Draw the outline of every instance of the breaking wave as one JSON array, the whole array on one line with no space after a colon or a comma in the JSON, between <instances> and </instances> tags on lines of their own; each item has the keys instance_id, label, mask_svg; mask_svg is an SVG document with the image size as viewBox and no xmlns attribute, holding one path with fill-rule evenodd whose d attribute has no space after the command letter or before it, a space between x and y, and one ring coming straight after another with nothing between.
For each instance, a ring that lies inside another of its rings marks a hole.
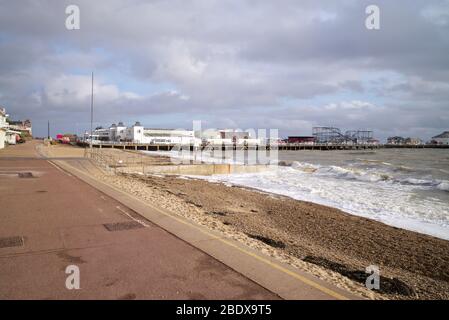
<instances>
[{"instance_id":1,"label":"breaking wave","mask_svg":"<svg viewBox=\"0 0 449 320\"><path fill-rule=\"evenodd\" d=\"M379 168L374 168L366 169L354 167L329 166L325 166L295 161L293 161L290 166L294 169L309 173L312 173L321 176L328 176L333 178L362 181L367 182L379 182L396 183L406 185L410 185L434 188L435 190L449 191L449 181L444 180L416 178L405 175L398 174L398 171L405 171L408 173L415 171L411 168L403 166L394 166L391 164L383 162L378 162L381 164L388 167L383 169Z\"/></svg>"}]
</instances>

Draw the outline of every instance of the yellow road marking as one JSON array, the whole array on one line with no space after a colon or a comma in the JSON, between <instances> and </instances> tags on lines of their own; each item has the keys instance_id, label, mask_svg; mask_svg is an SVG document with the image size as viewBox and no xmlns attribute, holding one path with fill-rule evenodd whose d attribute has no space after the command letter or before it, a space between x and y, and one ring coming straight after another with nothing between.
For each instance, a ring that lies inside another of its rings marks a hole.
<instances>
[{"instance_id":1,"label":"yellow road marking","mask_svg":"<svg viewBox=\"0 0 449 320\"><path fill-rule=\"evenodd\" d=\"M348 300L348 298L338 293L331 289L325 287L319 284L312 280L298 274L281 266L266 259L256 254L244 249L234 244L207 231L202 228L180 218L176 217L172 214L165 212L149 203L146 202L139 198L138 198L131 194L119 189L112 185L101 182L111 188L121 193L125 193L126 195L143 204L150 207L156 211L179 222L194 228L207 235L242 252L280 271L285 273L298 280L299 280L308 285L339 300ZM66 163L66 165L79 172L80 174L85 175L82 171Z\"/></svg>"}]
</instances>

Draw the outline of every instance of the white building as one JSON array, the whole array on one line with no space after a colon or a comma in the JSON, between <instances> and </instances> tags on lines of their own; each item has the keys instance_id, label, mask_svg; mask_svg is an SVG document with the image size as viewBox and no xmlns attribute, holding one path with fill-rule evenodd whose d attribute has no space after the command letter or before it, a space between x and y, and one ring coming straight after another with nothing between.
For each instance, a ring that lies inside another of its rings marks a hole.
<instances>
[{"instance_id":1,"label":"white building","mask_svg":"<svg viewBox=\"0 0 449 320\"><path fill-rule=\"evenodd\" d=\"M171 145L175 144L188 145L200 145L201 139L194 137L194 133L192 130L176 129L145 128L137 121L132 127L126 127L121 121L117 124L113 124L108 128L98 128L94 130L92 135L93 141L124 142L147 144L167 144ZM85 133L86 140L89 140L89 133Z\"/></svg>"},{"instance_id":2,"label":"white building","mask_svg":"<svg viewBox=\"0 0 449 320\"><path fill-rule=\"evenodd\" d=\"M436 136L432 137L432 141L433 141L438 144L445 144L445 145L449 144L449 131L446 131Z\"/></svg>"},{"instance_id":3,"label":"white building","mask_svg":"<svg viewBox=\"0 0 449 320\"><path fill-rule=\"evenodd\" d=\"M0 108L0 149L3 149L5 146L6 139L7 127L8 124L6 120L7 116L6 111L4 108Z\"/></svg>"},{"instance_id":4,"label":"white building","mask_svg":"<svg viewBox=\"0 0 449 320\"><path fill-rule=\"evenodd\" d=\"M252 137L249 132L242 131L238 131L231 129L221 129L219 130L211 129L209 130L205 130L202 134L203 143L211 145L223 145L221 144L230 145L234 144L239 145L261 145L261 139Z\"/></svg>"},{"instance_id":5,"label":"white building","mask_svg":"<svg viewBox=\"0 0 449 320\"><path fill-rule=\"evenodd\" d=\"M93 132L93 140L98 141L109 141L110 139L110 130L109 128L103 129L105 128L96 128Z\"/></svg>"},{"instance_id":6,"label":"white building","mask_svg":"<svg viewBox=\"0 0 449 320\"><path fill-rule=\"evenodd\" d=\"M10 116L6 113L6 109L0 107L0 149L2 149L7 145L5 144L13 145L22 139L22 135L29 136L31 137L32 133L32 128L30 120L20 121L16 121L6 120Z\"/></svg>"},{"instance_id":7,"label":"white building","mask_svg":"<svg viewBox=\"0 0 449 320\"><path fill-rule=\"evenodd\" d=\"M144 134L145 128L139 123L141 122L136 122L133 126L126 129L125 136L128 141L136 143L147 143L149 142L145 142L145 138Z\"/></svg>"},{"instance_id":8,"label":"white building","mask_svg":"<svg viewBox=\"0 0 449 320\"><path fill-rule=\"evenodd\" d=\"M15 145L19 141L21 136L21 132L8 129L6 132L6 137L5 141L10 145Z\"/></svg>"},{"instance_id":9,"label":"white building","mask_svg":"<svg viewBox=\"0 0 449 320\"><path fill-rule=\"evenodd\" d=\"M31 121L27 119L28 120L22 121L9 121L9 126L8 124L9 129L23 133L27 134L28 136L32 136L32 126Z\"/></svg>"},{"instance_id":10,"label":"white building","mask_svg":"<svg viewBox=\"0 0 449 320\"><path fill-rule=\"evenodd\" d=\"M170 145L189 145L198 146L205 144L218 146L223 144L228 145L246 145L250 146L261 145L261 139L252 137L250 132L227 129L222 129L218 130L214 129L205 130L196 136L193 130L178 129L146 128L137 121L132 127L127 127L121 121L117 124L113 124L108 128L98 128L93 131L93 141L122 142L161 145L165 144ZM89 134L86 132L86 139L89 140Z\"/></svg>"},{"instance_id":11,"label":"white building","mask_svg":"<svg viewBox=\"0 0 449 320\"><path fill-rule=\"evenodd\" d=\"M192 130L174 129L165 129L149 128L145 128L143 132L143 143L158 144L169 144L192 145L200 146L201 140L194 137L194 133Z\"/></svg>"},{"instance_id":12,"label":"white building","mask_svg":"<svg viewBox=\"0 0 449 320\"><path fill-rule=\"evenodd\" d=\"M111 141L125 141L126 139L126 131L127 127L121 122L120 121L117 125L113 123L109 129L110 130L109 139Z\"/></svg>"}]
</instances>

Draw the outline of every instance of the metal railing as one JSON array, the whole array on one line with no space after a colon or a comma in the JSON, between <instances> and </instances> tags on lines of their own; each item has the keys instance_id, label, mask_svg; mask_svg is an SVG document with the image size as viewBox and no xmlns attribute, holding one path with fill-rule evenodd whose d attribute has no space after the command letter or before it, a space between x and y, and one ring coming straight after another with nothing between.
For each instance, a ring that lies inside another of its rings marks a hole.
<instances>
[{"instance_id":1,"label":"metal railing","mask_svg":"<svg viewBox=\"0 0 449 320\"><path fill-rule=\"evenodd\" d=\"M121 173L140 173L145 174L145 167L151 165L155 165L154 161L153 161L143 154L124 152L110 153L107 149L105 150L97 148L86 148L84 156L94 162L96 165L110 173L116 174Z\"/></svg>"}]
</instances>

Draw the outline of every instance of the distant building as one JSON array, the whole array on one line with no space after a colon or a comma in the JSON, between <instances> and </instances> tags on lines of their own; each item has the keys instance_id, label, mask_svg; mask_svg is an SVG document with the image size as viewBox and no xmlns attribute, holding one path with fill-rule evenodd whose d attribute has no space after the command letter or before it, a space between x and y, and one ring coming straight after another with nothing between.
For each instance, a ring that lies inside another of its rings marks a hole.
<instances>
[{"instance_id":1,"label":"distant building","mask_svg":"<svg viewBox=\"0 0 449 320\"><path fill-rule=\"evenodd\" d=\"M287 140L287 143L308 144L314 144L316 138L313 136L289 136Z\"/></svg>"},{"instance_id":2,"label":"distant building","mask_svg":"<svg viewBox=\"0 0 449 320\"><path fill-rule=\"evenodd\" d=\"M261 139L251 136L250 132L234 130L235 129L208 129L203 132L201 137L203 144L214 145L261 145Z\"/></svg>"},{"instance_id":3,"label":"distant building","mask_svg":"<svg viewBox=\"0 0 449 320\"><path fill-rule=\"evenodd\" d=\"M409 137L405 139L404 143L407 145L419 145L423 144L423 141L421 140L422 139Z\"/></svg>"},{"instance_id":4,"label":"distant building","mask_svg":"<svg viewBox=\"0 0 449 320\"><path fill-rule=\"evenodd\" d=\"M192 130L174 129L142 128L142 134L141 143L158 144L170 144L193 145L199 145L201 140L194 137L194 133Z\"/></svg>"},{"instance_id":5,"label":"distant building","mask_svg":"<svg viewBox=\"0 0 449 320\"><path fill-rule=\"evenodd\" d=\"M288 139L274 138L266 138L268 139L264 139L265 146L266 145L282 145L286 143L287 143Z\"/></svg>"},{"instance_id":6,"label":"distant building","mask_svg":"<svg viewBox=\"0 0 449 320\"><path fill-rule=\"evenodd\" d=\"M105 129L99 127L95 129L93 133L94 139L94 140L105 141L109 141L111 132L109 128Z\"/></svg>"},{"instance_id":7,"label":"distant building","mask_svg":"<svg viewBox=\"0 0 449 320\"><path fill-rule=\"evenodd\" d=\"M5 109L0 107L0 149L3 149L5 146L6 138L7 126L8 124L6 120L7 116L6 111Z\"/></svg>"},{"instance_id":8,"label":"distant building","mask_svg":"<svg viewBox=\"0 0 449 320\"><path fill-rule=\"evenodd\" d=\"M171 144L194 145L199 145L201 141L199 138L195 138L193 130L173 129L145 128L137 121L133 126L129 127L125 126L121 121L117 124L113 124L108 128L97 127L92 134L92 141L113 142L125 142L147 144ZM90 140L90 135L87 131L85 134L85 140Z\"/></svg>"},{"instance_id":9,"label":"distant building","mask_svg":"<svg viewBox=\"0 0 449 320\"><path fill-rule=\"evenodd\" d=\"M432 142L434 142L436 144L449 144L449 131L446 131L436 136L432 137Z\"/></svg>"},{"instance_id":10,"label":"distant building","mask_svg":"<svg viewBox=\"0 0 449 320\"><path fill-rule=\"evenodd\" d=\"M400 145L405 144L405 138L398 136L393 136L395 137L391 137L387 138L387 144Z\"/></svg>"},{"instance_id":11,"label":"distant building","mask_svg":"<svg viewBox=\"0 0 449 320\"><path fill-rule=\"evenodd\" d=\"M110 128L110 132L109 139L112 141L124 141L127 139L126 135L126 131L127 127L121 122L120 121L117 125L113 124L112 125Z\"/></svg>"},{"instance_id":12,"label":"distant building","mask_svg":"<svg viewBox=\"0 0 449 320\"><path fill-rule=\"evenodd\" d=\"M13 145L19 142L23 142L22 137L23 134L31 136L31 121L28 120L24 121L15 121L7 120L8 116L9 117L6 113L6 109L0 107L0 149L2 149L7 145Z\"/></svg>"},{"instance_id":13,"label":"distant building","mask_svg":"<svg viewBox=\"0 0 449 320\"><path fill-rule=\"evenodd\" d=\"M108 128L97 127L92 134L92 141L100 141L113 143L114 142L124 142L146 144L193 145L198 146L202 144L212 145L220 145L224 144L229 145L261 145L261 139L252 137L250 132L227 129L211 129L195 134L194 130L158 128L146 128L137 121L133 126L129 127L125 126L121 121L117 124L113 124ZM90 133L86 132L84 137L85 141L90 141Z\"/></svg>"},{"instance_id":14,"label":"distant building","mask_svg":"<svg viewBox=\"0 0 449 320\"><path fill-rule=\"evenodd\" d=\"M8 129L6 132L6 140L5 140L8 144L9 145L14 145L20 142L23 142L21 136L22 133L18 131L13 131L15 130Z\"/></svg>"},{"instance_id":15,"label":"distant building","mask_svg":"<svg viewBox=\"0 0 449 320\"><path fill-rule=\"evenodd\" d=\"M20 121L14 121L10 120L9 123L9 128L12 130L20 132L25 134L31 137L32 135L32 125L31 121L27 119L28 120Z\"/></svg>"}]
</instances>

